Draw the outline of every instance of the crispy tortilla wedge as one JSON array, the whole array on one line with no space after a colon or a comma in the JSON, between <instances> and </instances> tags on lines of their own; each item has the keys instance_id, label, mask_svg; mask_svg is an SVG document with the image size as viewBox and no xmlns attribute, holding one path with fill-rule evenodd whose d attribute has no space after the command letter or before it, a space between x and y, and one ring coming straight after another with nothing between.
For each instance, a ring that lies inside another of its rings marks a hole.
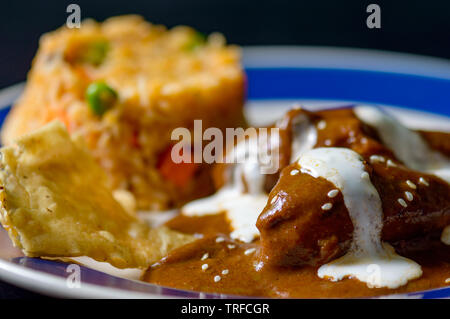
<instances>
[{"instance_id":1,"label":"crispy tortilla wedge","mask_svg":"<svg viewBox=\"0 0 450 319\"><path fill-rule=\"evenodd\" d=\"M72 140L61 122L52 122L44 127L18 139L15 145L2 148L0 163L0 199L2 204L0 220L15 245L22 249L27 256L38 257L64 257L87 256L99 261L105 261L119 268L145 268L165 255L171 250L194 240L192 236L173 231L165 228L150 229L147 225L128 213L124 209L114 198L111 191L106 185L106 177L100 167L86 151Z\"/></svg>"}]
</instances>

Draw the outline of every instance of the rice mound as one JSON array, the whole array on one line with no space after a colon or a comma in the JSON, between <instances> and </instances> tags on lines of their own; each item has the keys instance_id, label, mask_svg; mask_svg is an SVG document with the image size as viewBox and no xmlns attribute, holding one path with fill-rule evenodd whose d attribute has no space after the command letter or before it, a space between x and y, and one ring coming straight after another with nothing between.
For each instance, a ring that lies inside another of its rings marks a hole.
<instances>
[{"instance_id":1,"label":"rice mound","mask_svg":"<svg viewBox=\"0 0 450 319\"><path fill-rule=\"evenodd\" d=\"M226 45L222 34L213 34L202 40L200 34L191 28L183 26L175 27L169 30L163 26L150 24L138 16L122 16L108 19L101 24L92 20L84 20L80 29L71 29L64 27L42 36L39 49L29 73L25 90L8 116L1 135L3 144L9 144L20 135L34 130L55 119L62 121L72 135L84 143L101 166L106 171L110 188L129 190L136 198L138 209L164 209L177 206L189 200L212 193L213 189L209 170L210 166L206 164L196 165L193 177L181 186L160 172L162 154L167 153L175 142L171 140L171 131L179 126L193 130L193 120L203 120L203 129L214 127L221 129L245 126L243 111L245 76L240 63L239 47ZM91 110L85 96L87 88L91 83L102 81L117 92L117 103L100 116Z\"/></svg>"}]
</instances>

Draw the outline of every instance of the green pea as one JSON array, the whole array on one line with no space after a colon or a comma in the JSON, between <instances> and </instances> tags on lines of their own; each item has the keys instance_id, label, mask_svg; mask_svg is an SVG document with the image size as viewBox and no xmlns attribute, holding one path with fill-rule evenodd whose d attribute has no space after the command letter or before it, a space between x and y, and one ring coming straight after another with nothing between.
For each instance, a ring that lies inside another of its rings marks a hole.
<instances>
[{"instance_id":1,"label":"green pea","mask_svg":"<svg viewBox=\"0 0 450 319\"><path fill-rule=\"evenodd\" d=\"M101 116L109 109L114 105L117 100L118 95L116 91L109 86L103 82L94 82L87 87L86 94L86 99L91 110L97 115Z\"/></svg>"},{"instance_id":2,"label":"green pea","mask_svg":"<svg viewBox=\"0 0 450 319\"><path fill-rule=\"evenodd\" d=\"M104 60L106 56L109 49L109 45L107 41L96 41L98 42L93 42L86 46L86 47L83 51L79 59L83 62L89 63L96 66L100 65Z\"/></svg>"},{"instance_id":3,"label":"green pea","mask_svg":"<svg viewBox=\"0 0 450 319\"><path fill-rule=\"evenodd\" d=\"M199 47L204 45L206 41L206 35L200 32L195 32L192 37L190 41L186 44L184 48L188 51L192 51Z\"/></svg>"}]
</instances>

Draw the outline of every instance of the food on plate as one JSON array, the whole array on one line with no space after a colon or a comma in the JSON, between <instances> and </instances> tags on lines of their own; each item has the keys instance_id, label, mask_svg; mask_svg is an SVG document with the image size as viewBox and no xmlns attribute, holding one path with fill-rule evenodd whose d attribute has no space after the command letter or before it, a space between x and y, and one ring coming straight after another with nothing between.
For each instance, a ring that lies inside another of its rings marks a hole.
<instances>
[{"instance_id":1,"label":"food on plate","mask_svg":"<svg viewBox=\"0 0 450 319\"><path fill-rule=\"evenodd\" d=\"M413 292L449 285L450 276L450 132L412 131L380 108L360 105L312 111L298 107L291 109L272 125L259 128L247 127L243 112L245 81L238 47L225 45L224 37L216 33L207 37L188 27L167 28L149 23L137 16L124 16L109 19L102 23L86 20L79 29L63 28L43 36L23 94L11 111L1 132L4 147L0 149L0 222L14 243L26 256L70 260L74 257L86 257L140 273L143 281L169 287L215 293L264 297L361 297ZM201 121L200 130L210 129L226 136L227 144L211 150L208 143L198 143L197 120ZM191 161L207 149L218 160ZM178 127L190 137L182 142L175 140ZM179 163L172 155L175 149L181 157L192 160ZM165 210L173 208L172 212L141 212L150 209ZM231 128L235 135L228 146L228 133Z\"/></svg>"},{"instance_id":2,"label":"food on plate","mask_svg":"<svg viewBox=\"0 0 450 319\"><path fill-rule=\"evenodd\" d=\"M429 148L418 134L408 130L399 123L374 108L358 107L353 110L326 111L320 121L325 121L327 126L344 128L344 120L348 128L333 133L334 147L323 148L327 143L312 151L308 151L283 170L282 175L269 196L269 203L259 217L257 224L261 232L262 254L266 254L267 261L282 266L314 265L326 263L348 250L357 231L369 231L364 225L357 226L349 206L359 203L364 204L355 210L369 210L373 215L376 207L383 206L379 221L369 220L365 224L378 225L383 241L402 244L402 250L415 249L418 243L412 243L412 247L408 247L411 240L420 241L423 249L427 249L427 238L431 236L439 238L444 227L450 223L450 174L450 161L441 154ZM349 180L343 180L353 162L355 166L362 163ZM345 195L344 189L349 192L352 185L356 185L358 193ZM327 137L327 133L321 132L318 139ZM364 186L367 193L361 192ZM349 138L349 129L353 133Z\"/></svg>"},{"instance_id":3,"label":"food on plate","mask_svg":"<svg viewBox=\"0 0 450 319\"><path fill-rule=\"evenodd\" d=\"M214 170L215 186L220 189L212 196L193 201L182 207L182 214L179 218L186 216L193 217L220 213L224 213L234 230L230 234L233 239L238 239L245 242L249 242L260 236L255 222L267 202L268 194L275 184L278 178L281 169L306 148L313 147L314 127L300 109L295 109L286 113L274 126L278 133L267 132L267 145L260 141L260 132L256 131L240 138L235 147L225 153L224 163L218 164ZM184 228L184 223L175 220L168 223L180 224ZM263 166L263 160L272 160ZM263 168L269 172L262 174Z\"/></svg>"},{"instance_id":4,"label":"food on plate","mask_svg":"<svg viewBox=\"0 0 450 319\"><path fill-rule=\"evenodd\" d=\"M78 135L86 144L90 152L105 171L108 183L112 189L126 190L134 194L138 209L162 209L174 207L194 198L204 196L213 192L209 164L176 164L171 160L170 151L175 142L171 140L171 132L179 126L192 130L194 120L202 120L203 129L214 127L221 129L246 126L242 110L244 98L244 73L240 64L240 53L238 47L225 45L225 39L219 34L212 34L207 37L188 27L176 27L169 30L162 26L150 24L138 16L123 16L109 19L102 23L86 20L80 28L71 29L64 27L43 36L23 94L11 111L2 130L2 144L9 144L17 137L34 130L55 119L64 123L70 133Z\"/></svg>"},{"instance_id":5,"label":"food on plate","mask_svg":"<svg viewBox=\"0 0 450 319\"><path fill-rule=\"evenodd\" d=\"M443 287L450 276L450 207L449 162L442 139L448 139L449 132L414 132L375 107L357 107L312 112L299 108L291 110L273 125L265 145L259 143L262 129L241 137L224 155L236 161L217 165L214 174L216 185L221 185L216 194L190 202L181 208L181 213L160 227L151 228L129 208L133 203L127 194L111 190L104 172L83 145L85 140L70 136L61 123L54 122L18 139L16 143L1 149L0 178L1 222L15 244L28 256L53 258L87 256L99 261L106 261L117 268L140 268L145 270L141 280L175 288L239 295L275 297L357 297L408 292ZM272 163L276 169L264 171L265 162L260 157L262 150L277 153Z\"/></svg>"},{"instance_id":6,"label":"food on plate","mask_svg":"<svg viewBox=\"0 0 450 319\"><path fill-rule=\"evenodd\" d=\"M0 193L1 207L0 220L14 244L28 256L35 257L64 257L87 256L99 261L106 261L119 268L145 268L165 255L171 250L193 240L191 235L183 234L163 227L152 229L124 209L119 202L114 199L113 194L108 185L106 175L88 151L71 139L62 123L55 121L39 129L18 139L16 144L1 148L0 175Z\"/></svg>"},{"instance_id":7,"label":"food on plate","mask_svg":"<svg viewBox=\"0 0 450 319\"><path fill-rule=\"evenodd\" d=\"M450 274L450 197L450 163L445 146L450 134L442 132L418 132L410 130L392 117L375 107L355 106L355 107L311 112L299 109L290 111L275 126L291 128L280 131L280 159L284 158L278 180L272 189L265 188L273 176L257 174L260 163L249 160L226 167L221 189L214 195L191 202L181 208L181 214L165 224L170 228L181 232L203 234L203 238L176 249L162 260L148 269L143 279L149 282L183 289L244 295L275 297L357 297L410 292L446 286Z\"/></svg>"}]
</instances>

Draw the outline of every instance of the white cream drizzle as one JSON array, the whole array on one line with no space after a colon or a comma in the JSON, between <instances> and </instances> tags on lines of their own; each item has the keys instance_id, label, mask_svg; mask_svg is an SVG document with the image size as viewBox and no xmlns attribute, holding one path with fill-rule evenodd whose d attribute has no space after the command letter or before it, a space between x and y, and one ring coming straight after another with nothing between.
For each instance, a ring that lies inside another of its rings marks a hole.
<instances>
[{"instance_id":1,"label":"white cream drizzle","mask_svg":"<svg viewBox=\"0 0 450 319\"><path fill-rule=\"evenodd\" d=\"M353 239L350 250L342 257L320 267L317 275L322 278L329 278L334 281L340 280L346 277L354 277L366 283L370 287L383 287L396 288L405 284L410 280L422 276L421 267L413 261L398 255L390 245L381 241L381 232L383 224L383 214L381 200L377 191L366 176L362 158L354 151L344 148L315 148L302 155L298 162L301 171L315 177L322 177L334 184L342 193L345 203L354 227Z\"/></svg>"},{"instance_id":2,"label":"white cream drizzle","mask_svg":"<svg viewBox=\"0 0 450 319\"><path fill-rule=\"evenodd\" d=\"M425 140L421 137L419 133L413 131L402 125L399 121L380 110L379 108L370 106L358 106L354 108L354 112L360 120L375 128L383 141L405 165L414 170L421 171L435 175L450 183L450 160L438 152L430 148ZM411 188L416 189L416 185L410 181L406 182ZM427 182L421 184L427 185ZM441 238L445 238L443 234Z\"/></svg>"},{"instance_id":3,"label":"white cream drizzle","mask_svg":"<svg viewBox=\"0 0 450 319\"><path fill-rule=\"evenodd\" d=\"M384 144L394 152L395 156L403 162L407 166L412 169L429 173L440 177L450 183L450 162L446 157L430 148L424 139L418 133L408 129L397 120L380 110L379 108L370 106L358 106L354 108L355 115L362 121L376 129Z\"/></svg>"},{"instance_id":4,"label":"white cream drizzle","mask_svg":"<svg viewBox=\"0 0 450 319\"><path fill-rule=\"evenodd\" d=\"M256 141L250 139L250 143L246 144L244 140L238 143L233 150L234 154L230 154L236 159L237 163L233 165L232 172L232 180L215 194L205 198L193 201L183 206L181 210L183 215L190 216L201 216L221 213L224 212L233 230L230 236L234 239L238 239L244 242L250 242L259 236L259 232L256 226L256 221L260 213L267 203L268 197L264 190L264 185L265 177L260 171L260 165L258 161L258 150ZM248 190L246 194L243 179L245 179Z\"/></svg>"},{"instance_id":5,"label":"white cream drizzle","mask_svg":"<svg viewBox=\"0 0 450 319\"><path fill-rule=\"evenodd\" d=\"M296 161L301 155L311 149L316 145L317 141L317 130L314 124L310 121L309 117L305 114L300 114L293 119L292 128L292 136L291 155L290 162L292 163Z\"/></svg>"},{"instance_id":6,"label":"white cream drizzle","mask_svg":"<svg viewBox=\"0 0 450 319\"><path fill-rule=\"evenodd\" d=\"M421 267L413 261L398 255L390 245L381 241L381 231L383 223L383 215L380 196L372 184L359 155L350 149L340 148L321 148L313 149L317 140L317 130L306 115L300 114L293 124L293 139L291 151L291 163L298 159L301 172L310 174L314 177L322 177L333 183L342 194L354 226L353 242L350 249L344 256L320 267L317 276L335 281L348 277L354 277L366 283L370 287L380 287L397 288L422 275ZM265 176L260 173L260 165L254 156L258 151L252 148L248 154L243 151L239 143L234 151L240 154L250 155L248 160L235 164L232 169L233 179L215 194L209 197L191 202L182 208L182 214L189 216L200 216L225 212L233 230L231 237L248 243L260 236L256 226L256 220L266 204L268 197L263 188ZM376 108L361 106L354 109L360 119L375 128L384 142L400 160L413 169L429 172L449 181L450 177L449 161L439 153L430 150L419 134L409 130ZM450 225L443 231L441 240L450 245ZM248 187L248 192L244 193L243 177Z\"/></svg>"},{"instance_id":7,"label":"white cream drizzle","mask_svg":"<svg viewBox=\"0 0 450 319\"><path fill-rule=\"evenodd\" d=\"M231 238L240 240L244 242L250 242L259 237L259 232L256 226L257 219L267 203L268 197L264 190L265 175L261 173L261 165L258 160L258 147L256 142L247 143L247 148L245 141L240 141L233 150L231 156L238 161L232 167L232 180L224 186L215 194L209 197L193 201L185 205L181 210L182 214L188 216L201 216L225 212L227 218L230 222L230 225L233 230L230 234ZM291 162L295 161L299 156L315 146L317 138L316 128L306 114L300 114L292 120L292 131ZM289 118L285 117L277 123L277 127L285 127ZM245 188L242 180L244 178L249 191L245 193Z\"/></svg>"}]
</instances>

